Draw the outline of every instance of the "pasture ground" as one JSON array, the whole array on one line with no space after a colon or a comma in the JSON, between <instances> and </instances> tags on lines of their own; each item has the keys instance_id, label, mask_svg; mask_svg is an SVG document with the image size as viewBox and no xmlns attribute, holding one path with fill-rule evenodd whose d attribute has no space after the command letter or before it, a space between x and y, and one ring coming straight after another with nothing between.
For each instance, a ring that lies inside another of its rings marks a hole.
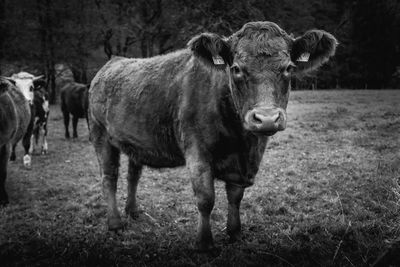
<instances>
[{"instance_id":1,"label":"pasture ground","mask_svg":"<svg viewBox=\"0 0 400 267\"><path fill-rule=\"evenodd\" d=\"M58 106L52 106L49 124L49 155L34 155L32 170L25 170L22 165L22 149L19 145L17 162L9 164L9 177L6 184L11 204L0 209L0 266L113 266L192 266L196 265L215 266L368 266L380 257L380 265L400 265L400 90L379 91L314 91L292 92L288 110L288 128L271 139L254 186L246 190L241 209L243 228L243 241L229 245L225 231L226 213L226 201L223 183L217 181L216 202L212 217L213 232L219 251L212 254L199 254L191 249L195 234L197 214L189 177L185 168L155 170L145 169L139 185L138 197L142 213L137 220L128 219L123 212L126 195L126 158L123 158L118 189L119 208L127 225L123 233L111 233L106 230L106 207L101 195L101 182L94 150L88 140L88 132L83 119L79 124L80 137L76 140L65 140L61 113Z\"/></svg>"}]
</instances>

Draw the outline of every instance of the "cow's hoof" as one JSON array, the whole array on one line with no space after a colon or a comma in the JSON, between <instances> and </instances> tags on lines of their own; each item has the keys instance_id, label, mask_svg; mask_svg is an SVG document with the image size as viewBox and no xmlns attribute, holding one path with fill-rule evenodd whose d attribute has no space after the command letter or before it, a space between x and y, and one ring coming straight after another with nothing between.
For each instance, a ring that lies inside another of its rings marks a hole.
<instances>
[{"instance_id":1,"label":"cow's hoof","mask_svg":"<svg viewBox=\"0 0 400 267\"><path fill-rule=\"evenodd\" d=\"M23 158L23 163L25 168L30 169L31 167L31 159L30 155L25 155Z\"/></svg>"},{"instance_id":2,"label":"cow's hoof","mask_svg":"<svg viewBox=\"0 0 400 267\"><path fill-rule=\"evenodd\" d=\"M135 220L136 218L137 220L142 212L143 214L143 211L141 211L135 208L131 208L127 207L125 209L125 213L131 218Z\"/></svg>"},{"instance_id":3,"label":"cow's hoof","mask_svg":"<svg viewBox=\"0 0 400 267\"><path fill-rule=\"evenodd\" d=\"M7 206L5 205L9 204L9 202L7 194L0 196L0 207Z\"/></svg>"},{"instance_id":4,"label":"cow's hoof","mask_svg":"<svg viewBox=\"0 0 400 267\"><path fill-rule=\"evenodd\" d=\"M213 243L206 243L196 242L195 247L194 246L195 251L196 251L200 253L218 253L218 249L215 247Z\"/></svg>"},{"instance_id":5,"label":"cow's hoof","mask_svg":"<svg viewBox=\"0 0 400 267\"><path fill-rule=\"evenodd\" d=\"M13 153L10 157L10 161L15 161L16 159L16 155L14 154L13 156Z\"/></svg>"},{"instance_id":6,"label":"cow's hoof","mask_svg":"<svg viewBox=\"0 0 400 267\"><path fill-rule=\"evenodd\" d=\"M117 232L124 229L124 224L123 224L121 219L119 218L112 218L108 219L108 230L111 231Z\"/></svg>"},{"instance_id":7,"label":"cow's hoof","mask_svg":"<svg viewBox=\"0 0 400 267\"><path fill-rule=\"evenodd\" d=\"M233 233L229 234L229 243L231 243L240 242L242 239L241 233L239 231L238 233L234 233L233 235Z\"/></svg>"},{"instance_id":8,"label":"cow's hoof","mask_svg":"<svg viewBox=\"0 0 400 267\"><path fill-rule=\"evenodd\" d=\"M49 152L46 150L42 150L41 153L43 155L45 155Z\"/></svg>"}]
</instances>

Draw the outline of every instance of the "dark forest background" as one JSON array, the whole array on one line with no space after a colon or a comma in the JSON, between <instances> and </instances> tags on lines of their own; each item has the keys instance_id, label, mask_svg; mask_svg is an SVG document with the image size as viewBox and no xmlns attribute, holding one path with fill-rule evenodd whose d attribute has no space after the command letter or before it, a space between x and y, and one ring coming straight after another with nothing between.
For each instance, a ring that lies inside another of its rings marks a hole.
<instances>
[{"instance_id":1,"label":"dark forest background","mask_svg":"<svg viewBox=\"0 0 400 267\"><path fill-rule=\"evenodd\" d=\"M317 73L294 83L294 89L328 88L365 89L400 88L400 1L396 0L295 0L250 0L246 1L224 0L86 0L0 0L0 75L8 75L23 70L46 75L51 96L55 101L57 75L62 75L62 69L56 66L68 66L77 82L88 83L100 67L113 55L120 55L130 57L148 57L184 47L189 39L200 32L209 31L228 36L248 21L267 20L275 22L287 31L295 36L302 34L306 29L319 28L330 32L336 36L340 43L335 57Z\"/></svg>"}]
</instances>

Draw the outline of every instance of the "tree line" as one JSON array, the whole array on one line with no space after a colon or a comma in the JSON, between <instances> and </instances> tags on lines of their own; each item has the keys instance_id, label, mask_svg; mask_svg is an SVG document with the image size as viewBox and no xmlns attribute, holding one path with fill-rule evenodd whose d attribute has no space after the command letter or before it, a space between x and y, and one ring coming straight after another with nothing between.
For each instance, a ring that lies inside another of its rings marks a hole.
<instances>
[{"instance_id":1,"label":"tree line","mask_svg":"<svg viewBox=\"0 0 400 267\"><path fill-rule=\"evenodd\" d=\"M201 1L183 0L33 0L0 0L0 71L2 75L8 75L12 66L46 75L51 97L54 103L56 93L55 74L55 64L60 63L66 64L72 71L74 78L77 82L88 83L100 67L113 55L132 57L149 57L182 48L193 35L206 31L214 32L228 36L248 21L267 20L275 22L288 32L296 36L300 35L306 30L314 28L323 29L334 34L340 42L335 58L319 71L301 80L294 81L294 89L325 88L400 88L400 0L295 0L205 0Z\"/></svg>"}]
</instances>

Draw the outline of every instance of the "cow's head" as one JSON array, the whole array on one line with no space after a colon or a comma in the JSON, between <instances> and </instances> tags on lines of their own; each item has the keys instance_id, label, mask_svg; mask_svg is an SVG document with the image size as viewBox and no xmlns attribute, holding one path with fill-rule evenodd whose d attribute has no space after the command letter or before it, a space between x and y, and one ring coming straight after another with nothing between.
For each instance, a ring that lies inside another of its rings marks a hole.
<instances>
[{"instance_id":1,"label":"cow's head","mask_svg":"<svg viewBox=\"0 0 400 267\"><path fill-rule=\"evenodd\" d=\"M39 86L35 88L34 95L34 99L35 107L41 107L42 110L44 114L44 117L48 117L49 111L50 111L49 106L49 96L47 90L43 87Z\"/></svg>"},{"instance_id":2,"label":"cow's head","mask_svg":"<svg viewBox=\"0 0 400 267\"><path fill-rule=\"evenodd\" d=\"M22 93L30 104L32 104L34 99L34 92L35 88L41 87L45 83L43 79L43 75L37 76L35 76L26 72L21 72L17 74L14 74L10 77L6 77L6 80L7 79L16 85L16 86Z\"/></svg>"},{"instance_id":3,"label":"cow's head","mask_svg":"<svg viewBox=\"0 0 400 267\"><path fill-rule=\"evenodd\" d=\"M286 126L286 109L288 102L290 87L290 81L292 76L306 73L319 67L333 56L338 43L333 35L321 30L313 30L306 32L303 36L296 38L289 35L273 22L251 22L246 24L237 32L226 39L215 34L205 33L195 37L188 44L195 55L210 66L219 69L228 69L229 85L234 105L242 120L245 129L254 133L269 136L274 134L278 131L284 130Z\"/></svg>"}]
</instances>

